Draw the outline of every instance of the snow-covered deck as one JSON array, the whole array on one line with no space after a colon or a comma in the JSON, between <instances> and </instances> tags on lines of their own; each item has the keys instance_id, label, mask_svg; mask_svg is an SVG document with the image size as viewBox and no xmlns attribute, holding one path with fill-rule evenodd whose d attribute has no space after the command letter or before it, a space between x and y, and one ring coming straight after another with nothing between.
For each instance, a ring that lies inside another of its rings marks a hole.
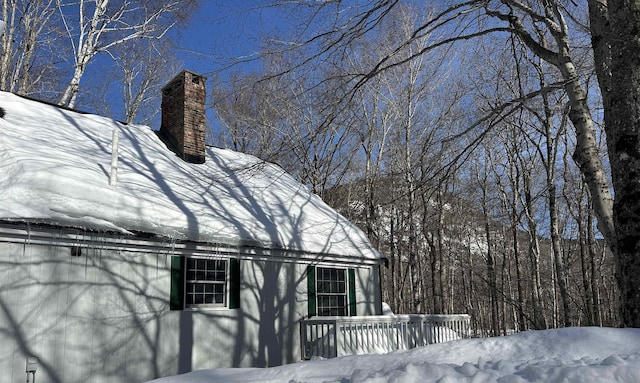
<instances>
[{"instance_id":1,"label":"snow-covered deck","mask_svg":"<svg viewBox=\"0 0 640 383\"><path fill-rule=\"evenodd\" d=\"M367 354L381 354L399 350L404 350L436 343L440 343L469 337L470 323L470 316L465 314L450 315L426 314L411 314L407 315L332 317L315 317L301 321L301 341L302 359L330 358L348 355Z\"/></svg>"}]
</instances>

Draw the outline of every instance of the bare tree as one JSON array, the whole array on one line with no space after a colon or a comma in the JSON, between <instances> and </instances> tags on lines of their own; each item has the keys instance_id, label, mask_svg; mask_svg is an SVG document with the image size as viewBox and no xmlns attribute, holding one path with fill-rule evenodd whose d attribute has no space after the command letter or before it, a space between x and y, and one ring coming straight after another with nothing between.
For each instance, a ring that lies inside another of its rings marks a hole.
<instances>
[{"instance_id":1,"label":"bare tree","mask_svg":"<svg viewBox=\"0 0 640 383\"><path fill-rule=\"evenodd\" d=\"M118 46L136 39L161 39L169 29L173 27L181 17L182 12L186 12L195 2L191 1L178 1L174 0L161 2L141 0L88 0L72 1L56 0L56 5L69 42L73 51L73 69L72 74L58 103L64 106L73 107L76 102L81 80L89 64L96 55L101 52L109 52Z\"/></svg>"},{"instance_id":2,"label":"bare tree","mask_svg":"<svg viewBox=\"0 0 640 383\"><path fill-rule=\"evenodd\" d=\"M131 123L135 122L149 124L159 111L160 89L165 84L167 79L179 72L182 65L171 52L175 49L168 41L161 41L145 39L137 39L126 46L118 47L114 63L121 73L122 95L124 113L126 122Z\"/></svg>"},{"instance_id":3,"label":"bare tree","mask_svg":"<svg viewBox=\"0 0 640 383\"><path fill-rule=\"evenodd\" d=\"M278 81L261 81L262 77L257 74L232 74L228 82L224 83L218 78L212 78L212 91L213 105L217 118L224 129L217 142L218 145L254 155L268 161L278 162L282 147L282 139L278 128L279 114L279 97L273 97L279 93L273 83Z\"/></svg>"},{"instance_id":4,"label":"bare tree","mask_svg":"<svg viewBox=\"0 0 640 383\"><path fill-rule=\"evenodd\" d=\"M2 35L2 51L0 57L0 89L26 95L37 93L45 89L48 84L48 77L52 77L53 69L51 64L62 59L62 55L56 55L60 51L58 46L55 42L55 35L51 32L56 28L53 19L55 12L54 0L37 0L33 1L21 0L2 0L2 18L6 23L6 27Z\"/></svg>"},{"instance_id":5,"label":"bare tree","mask_svg":"<svg viewBox=\"0 0 640 383\"><path fill-rule=\"evenodd\" d=\"M161 99L161 88L182 69L182 65L176 56L172 53L175 48L170 40L160 40L136 39L124 45L116 47L110 52L113 56L110 65L104 64L99 68L99 75L97 79L95 70L87 70L87 77L92 79L80 88L76 103L93 110L102 115L108 116L129 123L136 123L152 125L160 110L159 106Z\"/></svg>"}]
</instances>

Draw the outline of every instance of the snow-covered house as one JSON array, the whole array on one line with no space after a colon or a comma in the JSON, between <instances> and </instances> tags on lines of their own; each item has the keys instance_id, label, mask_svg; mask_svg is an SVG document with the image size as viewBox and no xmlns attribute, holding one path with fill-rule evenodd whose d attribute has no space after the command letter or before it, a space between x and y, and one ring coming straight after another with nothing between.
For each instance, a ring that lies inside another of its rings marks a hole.
<instances>
[{"instance_id":1,"label":"snow-covered house","mask_svg":"<svg viewBox=\"0 0 640 383\"><path fill-rule=\"evenodd\" d=\"M204 77L184 71L163 89L162 126L159 132L144 126L124 124L104 117L76 112L0 91L0 382L20 381L34 369L39 382L134 382L204 368L243 366L272 366L300 360L300 320L317 315L373 315L382 312L379 269L384 260L361 231L275 165L245 154L204 146Z\"/></svg>"}]
</instances>

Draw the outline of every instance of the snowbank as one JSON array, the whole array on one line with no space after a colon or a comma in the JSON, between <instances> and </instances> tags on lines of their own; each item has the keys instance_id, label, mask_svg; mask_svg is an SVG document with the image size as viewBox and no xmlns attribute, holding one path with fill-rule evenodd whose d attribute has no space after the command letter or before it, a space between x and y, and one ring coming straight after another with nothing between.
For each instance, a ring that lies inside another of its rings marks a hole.
<instances>
[{"instance_id":1,"label":"snowbank","mask_svg":"<svg viewBox=\"0 0 640 383\"><path fill-rule=\"evenodd\" d=\"M321 361L312 361L266 369L230 369L204 370L178 376L154 380L155 383L253 382L309 382L373 383L400 382L483 382L491 383L544 382L640 382L640 329L584 328L568 328L555 330L525 332L509 336L483 339L469 339L431 345L423 348L381 355L353 356Z\"/></svg>"}]
</instances>

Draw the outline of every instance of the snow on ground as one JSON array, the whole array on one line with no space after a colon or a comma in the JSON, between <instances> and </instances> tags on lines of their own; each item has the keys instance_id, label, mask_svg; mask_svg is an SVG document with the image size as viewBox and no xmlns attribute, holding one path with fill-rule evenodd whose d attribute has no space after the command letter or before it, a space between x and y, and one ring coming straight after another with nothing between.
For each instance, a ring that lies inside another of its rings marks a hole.
<instances>
[{"instance_id":1,"label":"snow on ground","mask_svg":"<svg viewBox=\"0 0 640 383\"><path fill-rule=\"evenodd\" d=\"M363 382L373 383L400 382L488 382L505 383L540 382L640 382L640 329L621 329L588 327L526 332L504 337L462 340L428 346L423 348L380 355L354 356L318 361L308 361L284 366L265 369L227 369L205 370L154 380L154 383L269 382L299 383L332 382L348 383Z\"/></svg>"}]
</instances>

